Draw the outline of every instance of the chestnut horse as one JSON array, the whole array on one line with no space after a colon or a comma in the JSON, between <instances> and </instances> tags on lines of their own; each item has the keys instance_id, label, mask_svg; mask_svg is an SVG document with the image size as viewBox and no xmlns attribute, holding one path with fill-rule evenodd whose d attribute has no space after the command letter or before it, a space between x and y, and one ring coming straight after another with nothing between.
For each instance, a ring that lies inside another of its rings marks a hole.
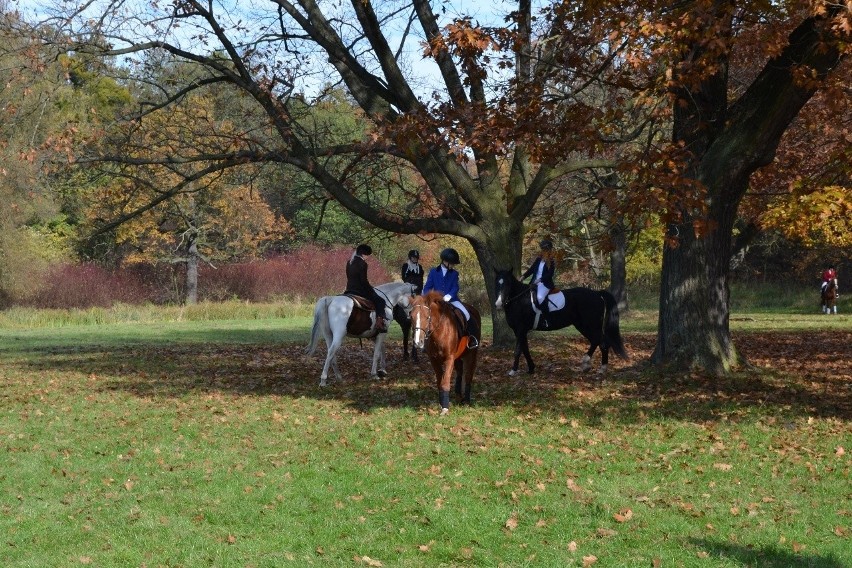
<instances>
[{"instance_id":1,"label":"chestnut horse","mask_svg":"<svg viewBox=\"0 0 852 568\"><path fill-rule=\"evenodd\" d=\"M837 289L836 280L832 278L826 285L821 294L822 304L822 310L824 314L837 314L837 310L836 301L838 296Z\"/></svg>"},{"instance_id":2,"label":"chestnut horse","mask_svg":"<svg viewBox=\"0 0 852 568\"><path fill-rule=\"evenodd\" d=\"M411 317L413 332L413 343L416 348L425 349L436 375L441 415L449 413L449 394L451 381L454 369L456 373L455 391L463 403L471 404L471 389L474 372L477 364L477 349L467 349L468 338L464 330L463 316L449 303L443 300L442 294L434 291L415 298L412 306ZM466 308L476 323L481 324L480 314L474 307L464 303Z\"/></svg>"}]
</instances>

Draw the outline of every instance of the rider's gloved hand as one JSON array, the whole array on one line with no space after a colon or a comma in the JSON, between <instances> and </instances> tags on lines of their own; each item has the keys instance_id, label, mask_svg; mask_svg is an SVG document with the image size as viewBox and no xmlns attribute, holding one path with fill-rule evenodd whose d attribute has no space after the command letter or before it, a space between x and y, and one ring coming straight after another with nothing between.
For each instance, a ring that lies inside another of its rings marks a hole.
<instances>
[{"instance_id":1,"label":"rider's gloved hand","mask_svg":"<svg viewBox=\"0 0 852 568\"><path fill-rule=\"evenodd\" d=\"M443 298L444 301L449 303L452 298L452 296L448 294L446 294Z\"/></svg>"}]
</instances>

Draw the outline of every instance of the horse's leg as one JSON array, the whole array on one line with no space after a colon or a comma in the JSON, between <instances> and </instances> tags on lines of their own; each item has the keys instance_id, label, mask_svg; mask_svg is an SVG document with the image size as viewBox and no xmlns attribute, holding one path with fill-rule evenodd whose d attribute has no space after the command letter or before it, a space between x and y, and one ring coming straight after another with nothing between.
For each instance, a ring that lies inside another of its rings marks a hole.
<instances>
[{"instance_id":1,"label":"horse's leg","mask_svg":"<svg viewBox=\"0 0 852 568\"><path fill-rule=\"evenodd\" d=\"M522 346L521 344L522 351L528 366L528 374L534 374L535 370L535 365L533 361L529 347L528 336L527 334L524 334L522 338Z\"/></svg>"},{"instance_id":2,"label":"horse's leg","mask_svg":"<svg viewBox=\"0 0 852 568\"><path fill-rule=\"evenodd\" d=\"M463 370L464 366L462 357L455 362L455 391L458 398L461 399L462 395L463 377Z\"/></svg>"},{"instance_id":3,"label":"horse's leg","mask_svg":"<svg viewBox=\"0 0 852 568\"><path fill-rule=\"evenodd\" d=\"M320 386L323 387L327 385L327 380L329 368L335 363L334 358L335 353L340 344L336 345L335 346L333 333L330 325L327 320L321 329L321 330L326 346L326 357L320 379Z\"/></svg>"},{"instance_id":4,"label":"horse's leg","mask_svg":"<svg viewBox=\"0 0 852 568\"><path fill-rule=\"evenodd\" d=\"M513 366L509 373L510 377L519 373L519 365L521 354L523 354L528 366L528 371L530 374L534 373L535 366L532 360L528 345L528 337L526 333L516 333L516 341L514 355L514 361Z\"/></svg>"},{"instance_id":5,"label":"horse's leg","mask_svg":"<svg viewBox=\"0 0 852 568\"><path fill-rule=\"evenodd\" d=\"M601 345L601 365L598 371L598 375L602 378L607 373L608 365L609 346L605 343Z\"/></svg>"},{"instance_id":6,"label":"horse's leg","mask_svg":"<svg viewBox=\"0 0 852 568\"><path fill-rule=\"evenodd\" d=\"M387 335L386 333L379 333L376 338L375 341L373 358L371 370L371 379L385 378L386 374L384 367L379 368L379 365L383 358L385 339Z\"/></svg>"},{"instance_id":7,"label":"horse's leg","mask_svg":"<svg viewBox=\"0 0 852 568\"><path fill-rule=\"evenodd\" d=\"M519 337L516 337L516 340L514 352L514 358L513 365L511 369L508 374L511 376L518 374L519 363L522 350L521 349L521 341Z\"/></svg>"},{"instance_id":8,"label":"horse's leg","mask_svg":"<svg viewBox=\"0 0 852 568\"><path fill-rule=\"evenodd\" d=\"M469 405L472 404L471 394L472 390L472 383L473 377L477 364L477 353L468 353L463 363L464 373L464 394L462 400L462 402Z\"/></svg>"},{"instance_id":9,"label":"horse's leg","mask_svg":"<svg viewBox=\"0 0 852 568\"><path fill-rule=\"evenodd\" d=\"M440 415L444 415L448 414L450 405L449 401L450 395L450 388L455 367L452 360L445 360L443 367L442 374L439 378L438 391L439 389L439 403L441 407Z\"/></svg>"},{"instance_id":10,"label":"horse's leg","mask_svg":"<svg viewBox=\"0 0 852 568\"><path fill-rule=\"evenodd\" d=\"M400 326L402 332L403 340L403 361L407 361L409 357L408 345L411 326L410 320L406 319L398 322ZM412 348L412 355L414 351Z\"/></svg>"},{"instance_id":11,"label":"horse's leg","mask_svg":"<svg viewBox=\"0 0 852 568\"><path fill-rule=\"evenodd\" d=\"M323 376L327 378L328 372L328 366L329 364L338 382L343 380L338 366L337 355L345 339L345 328L341 329L335 329L330 331L331 339L330 343L328 343L327 366L324 370ZM321 382L321 386L325 386L325 384Z\"/></svg>"},{"instance_id":12,"label":"horse's leg","mask_svg":"<svg viewBox=\"0 0 852 568\"><path fill-rule=\"evenodd\" d=\"M598 344L593 342L592 342L589 348L586 353L581 360L580 368L582 372L587 372L591 370L591 360L592 356L597 348Z\"/></svg>"}]
</instances>

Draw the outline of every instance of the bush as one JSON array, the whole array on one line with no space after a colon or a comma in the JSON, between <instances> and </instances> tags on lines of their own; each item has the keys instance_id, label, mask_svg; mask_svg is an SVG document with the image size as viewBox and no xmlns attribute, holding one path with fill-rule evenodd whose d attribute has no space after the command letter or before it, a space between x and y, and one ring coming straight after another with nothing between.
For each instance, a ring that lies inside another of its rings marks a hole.
<instances>
[{"instance_id":1,"label":"bush","mask_svg":"<svg viewBox=\"0 0 852 568\"><path fill-rule=\"evenodd\" d=\"M352 253L347 247L325 250L312 245L287 254L259 261L216 266L202 265L199 269L199 300L206 301L241 300L255 302L265 302L290 298L304 298L311 303L319 296L343 293L346 284L345 267ZM108 307L118 304L138 305L147 303L156 304L181 304L185 295L185 266L181 264L173 265L153 265L137 264L113 270L91 263L58 265L47 271L47 275L26 299L18 301L15 305L51 309ZM376 258L368 257L370 281L376 285L394 280Z\"/></svg>"},{"instance_id":2,"label":"bush","mask_svg":"<svg viewBox=\"0 0 852 568\"><path fill-rule=\"evenodd\" d=\"M257 261L227 265L216 268L205 266L199 270L199 296L205 300L218 301L229 299L239 299L258 302L269 301L277 298L297 296L311 298L342 293L346 286L345 266L352 254L351 249L337 248L326 250L313 246L307 246L288 254ZM372 284L377 285L393 280L386 269L374 257L367 257L369 268L369 277Z\"/></svg>"},{"instance_id":3,"label":"bush","mask_svg":"<svg viewBox=\"0 0 852 568\"><path fill-rule=\"evenodd\" d=\"M39 308L53 308L57 309L103 307L109 307L116 303L141 303L161 300L162 296L148 268L134 267L130 269L110 271L95 264L87 263L78 265L66 264L58 265L49 270L40 288L21 304Z\"/></svg>"}]
</instances>

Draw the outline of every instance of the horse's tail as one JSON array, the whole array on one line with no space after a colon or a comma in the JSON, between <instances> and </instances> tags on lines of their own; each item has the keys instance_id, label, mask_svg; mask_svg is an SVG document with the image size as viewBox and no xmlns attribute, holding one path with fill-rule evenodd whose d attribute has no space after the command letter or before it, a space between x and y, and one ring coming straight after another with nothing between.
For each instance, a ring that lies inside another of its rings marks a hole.
<instances>
[{"instance_id":1,"label":"horse's tail","mask_svg":"<svg viewBox=\"0 0 852 568\"><path fill-rule=\"evenodd\" d=\"M319 299L315 307L313 325L312 324L311 338L306 350L306 355L313 355L317 347L319 340L321 326L326 325L327 315L327 306L328 298L324 297Z\"/></svg>"},{"instance_id":2,"label":"horse's tail","mask_svg":"<svg viewBox=\"0 0 852 568\"><path fill-rule=\"evenodd\" d=\"M620 357L624 359L629 359L620 334L619 321L619 313L615 297L609 291L603 290L600 293L606 304L606 310L604 328L604 334L614 352Z\"/></svg>"}]
</instances>

